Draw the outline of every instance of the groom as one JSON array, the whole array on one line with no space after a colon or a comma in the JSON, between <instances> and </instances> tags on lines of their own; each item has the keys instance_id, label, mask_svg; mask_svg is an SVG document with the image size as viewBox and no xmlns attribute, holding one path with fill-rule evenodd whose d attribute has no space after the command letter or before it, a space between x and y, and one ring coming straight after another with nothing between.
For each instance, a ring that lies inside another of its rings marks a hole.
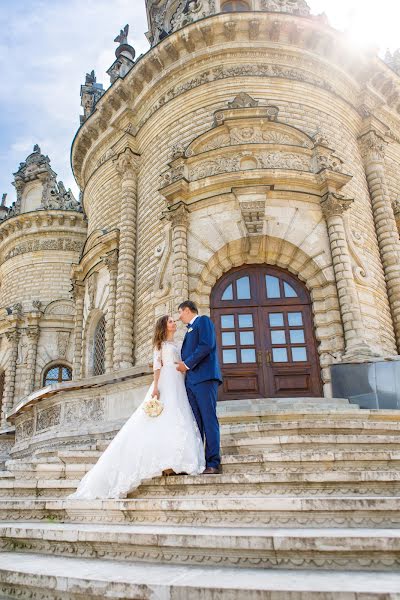
<instances>
[{"instance_id":1,"label":"groom","mask_svg":"<svg viewBox=\"0 0 400 600\"><path fill-rule=\"evenodd\" d=\"M178 363L177 370L186 374L186 388L190 404L199 428L202 439L206 441L205 453L206 461L206 468L203 474L218 474L220 467L220 435L219 424L216 411L218 386L222 383L222 379L217 357L216 338L214 326L210 318L206 316L199 316L196 304L190 301L185 301L178 307L180 320L187 326L187 332L184 339L182 349L182 361Z\"/></svg>"}]
</instances>

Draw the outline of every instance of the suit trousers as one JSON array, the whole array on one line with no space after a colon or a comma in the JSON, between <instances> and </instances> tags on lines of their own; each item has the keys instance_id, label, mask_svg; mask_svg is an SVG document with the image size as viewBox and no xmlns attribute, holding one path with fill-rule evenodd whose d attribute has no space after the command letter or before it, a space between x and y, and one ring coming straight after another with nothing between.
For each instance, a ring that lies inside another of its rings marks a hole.
<instances>
[{"instance_id":1,"label":"suit trousers","mask_svg":"<svg viewBox=\"0 0 400 600\"><path fill-rule=\"evenodd\" d=\"M210 380L194 384L186 381L186 386L189 402L196 420L203 442L205 438L205 449L206 467L218 468L220 464L220 431L219 424L216 412L218 388L219 382L216 380Z\"/></svg>"}]
</instances>

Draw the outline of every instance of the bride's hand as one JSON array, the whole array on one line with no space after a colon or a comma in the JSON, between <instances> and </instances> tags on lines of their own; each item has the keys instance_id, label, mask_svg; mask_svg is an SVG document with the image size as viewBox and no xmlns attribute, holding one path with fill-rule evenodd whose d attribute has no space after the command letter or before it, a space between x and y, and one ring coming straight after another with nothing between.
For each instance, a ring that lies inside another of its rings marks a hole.
<instances>
[{"instance_id":1,"label":"bride's hand","mask_svg":"<svg viewBox=\"0 0 400 600\"><path fill-rule=\"evenodd\" d=\"M160 396L160 393L158 389L159 388L154 388L153 391L153 397L156 396L159 400Z\"/></svg>"}]
</instances>

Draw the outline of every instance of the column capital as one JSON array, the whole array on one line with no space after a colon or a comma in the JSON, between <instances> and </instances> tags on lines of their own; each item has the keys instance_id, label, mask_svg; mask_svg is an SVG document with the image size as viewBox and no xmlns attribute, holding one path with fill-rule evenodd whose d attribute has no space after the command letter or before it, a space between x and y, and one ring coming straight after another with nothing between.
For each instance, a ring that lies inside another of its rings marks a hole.
<instances>
[{"instance_id":1,"label":"column capital","mask_svg":"<svg viewBox=\"0 0 400 600\"><path fill-rule=\"evenodd\" d=\"M130 148L126 148L126 149L113 159L114 164L116 169L118 173L122 179L128 179L133 178L137 170L138 164L138 155L133 152Z\"/></svg>"},{"instance_id":2,"label":"column capital","mask_svg":"<svg viewBox=\"0 0 400 600\"><path fill-rule=\"evenodd\" d=\"M189 224L189 211L187 207L184 203L180 203L176 208L172 208L164 213L166 219L171 222L173 228L178 227L183 227L187 228Z\"/></svg>"},{"instance_id":3,"label":"column capital","mask_svg":"<svg viewBox=\"0 0 400 600\"><path fill-rule=\"evenodd\" d=\"M117 272L118 268L118 260L119 254L117 249L114 249L102 257L102 260L108 269L110 273Z\"/></svg>"},{"instance_id":4,"label":"column capital","mask_svg":"<svg viewBox=\"0 0 400 600\"><path fill-rule=\"evenodd\" d=\"M340 216L353 205L354 200L350 198L346 198L339 194L331 193L327 193L321 198L320 203L323 214L326 220L330 217L336 216Z\"/></svg>"},{"instance_id":5,"label":"column capital","mask_svg":"<svg viewBox=\"0 0 400 600\"><path fill-rule=\"evenodd\" d=\"M386 147L388 144L382 136L374 129L370 129L369 131L360 136L359 141L361 150L364 160L370 160L382 162L384 160Z\"/></svg>"},{"instance_id":6,"label":"column capital","mask_svg":"<svg viewBox=\"0 0 400 600\"><path fill-rule=\"evenodd\" d=\"M39 326L29 326L26 330L26 334L28 338L32 341L38 341L40 333L40 330Z\"/></svg>"},{"instance_id":7,"label":"column capital","mask_svg":"<svg viewBox=\"0 0 400 600\"><path fill-rule=\"evenodd\" d=\"M18 329L14 328L5 332L6 337L9 342L12 343L17 343L19 340L20 336L20 332Z\"/></svg>"},{"instance_id":8,"label":"column capital","mask_svg":"<svg viewBox=\"0 0 400 600\"><path fill-rule=\"evenodd\" d=\"M85 285L83 281L76 279L72 279L72 290L71 290L73 298L75 301L80 298L83 298L85 289Z\"/></svg>"}]
</instances>

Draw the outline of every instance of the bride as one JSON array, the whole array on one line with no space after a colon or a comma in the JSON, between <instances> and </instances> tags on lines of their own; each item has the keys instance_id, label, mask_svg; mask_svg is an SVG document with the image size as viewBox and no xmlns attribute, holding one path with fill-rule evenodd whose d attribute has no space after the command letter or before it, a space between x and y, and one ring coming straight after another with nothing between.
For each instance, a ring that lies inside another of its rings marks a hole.
<instances>
[{"instance_id":1,"label":"bride","mask_svg":"<svg viewBox=\"0 0 400 600\"><path fill-rule=\"evenodd\" d=\"M148 391L144 400L118 433L94 466L84 477L80 483L76 492L68 497L73 499L124 498L144 480L159 476L165 471L178 474L182 472L192 475L201 474L205 468L204 447L196 422L189 404L184 381L184 375L176 370L176 364L181 360L180 351L173 338L177 328L174 318L167 315L159 318L155 326L154 341L154 380ZM164 409L158 417L149 417L143 409L145 402L156 395L163 404Z\"/></svg>"}]
</instances>

